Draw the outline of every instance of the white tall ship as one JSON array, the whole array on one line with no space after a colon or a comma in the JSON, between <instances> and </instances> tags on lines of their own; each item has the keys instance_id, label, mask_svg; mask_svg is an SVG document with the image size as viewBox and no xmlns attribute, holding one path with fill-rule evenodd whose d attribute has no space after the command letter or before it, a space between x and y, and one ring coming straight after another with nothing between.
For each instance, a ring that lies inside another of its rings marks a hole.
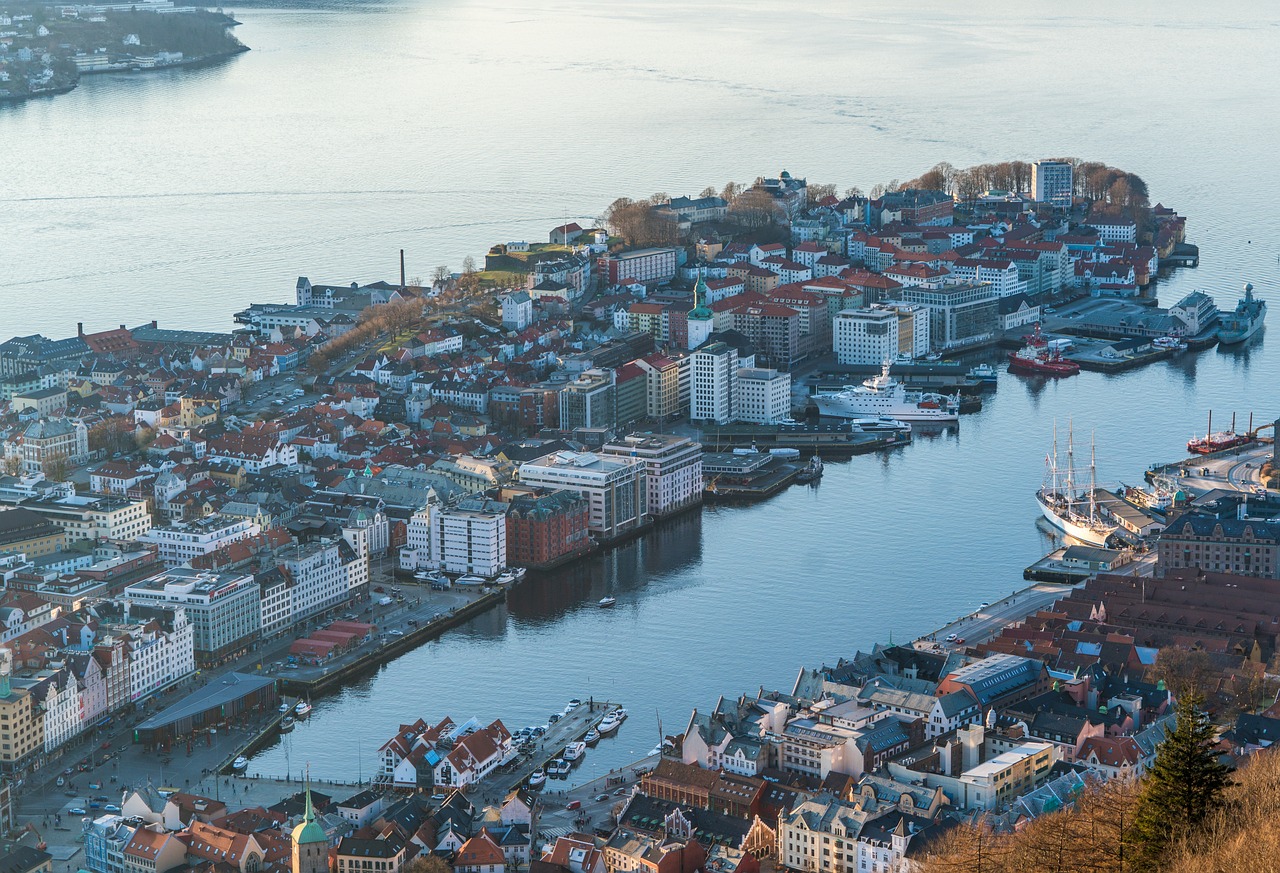
<instances>
[{"instance_id":1,"label":"white tall ship","mask_svg":"<svg viewBox=\"0 0 1280 873\"><path fill-rule=\"evenodd\" d=\"M847 386L836 392L815 394L812 398L821 415L855 419L876 418L892 418L900 421L945 423L959 421L959 397L909 390L889 374L890 363L886 362L880 374L864 381L860 386Z\"/></svg>"},{"instance_id":2,"label":"white tall ship","mask_svg":"<svg viewBox=\"0 0 1280 873\"><path fill-rule=\"evenodd\" d=\"M1046 456L1046 475L1041 487L1036 493L1036 498L1047 521L1070 537L1092 546L1104 546L1118 526L1101 519L1095 498L1095 466L1092 442L1089 469L1088 489L1083 494L1078 490L1075 482L1073 434L1069 425L1069 432L1065 467L1060 466L1055 423L1052 454Z\"/></svg>"}]
</instances>

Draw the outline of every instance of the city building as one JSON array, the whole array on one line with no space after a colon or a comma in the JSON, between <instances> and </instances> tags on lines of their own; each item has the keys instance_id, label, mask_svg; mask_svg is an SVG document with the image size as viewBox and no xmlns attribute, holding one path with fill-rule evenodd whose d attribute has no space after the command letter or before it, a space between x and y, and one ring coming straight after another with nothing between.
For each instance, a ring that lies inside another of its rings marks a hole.
<instances>
[{"instance_id":1,"label":"city building","mask_svg":"<svg viewBox=\"0 0 1280 873\"><path fill-rule=\"evenodd\" d=\"M533 323L533 305L532 300L526 291L520 290L511 293L503 297L501 303L501 315L503 327L508 330L523 330Z\"/></svg>"},{"instance_id":2,"label":"city building","mask_svg":"<svg viewBox=\"0 0 1280 873\"><path fill-rule=\"evenodd\" d=\"M237 518L220 515L213 515L193 520L175 523L167 526L152 528L136 538L140 541L154 544L158 547L160 558L166 565L173 567L188 563L198 557L220 550L235 542L258 535L262 532L261 527L251 519Z\"/></svg>"},{"instance_id":3,"label":"city building","mask_svg":"<svg viewBox=\"0 0 1280 873\"><path fill-rule=\"evenodd\" d=\"M930 341L932 350L943 350L963 345L985 341L994 337L999 325L998 298L990 286L965 283L955 283L903 288L897 292L899 300L924 306L930 311Z\"/></svg>"},{"instance_id":4,"label":"city building","mask_svg":"<svg viewBox=\"0 0 1280 873\"><path fill-rule=\"evenodd\" d=\"M611 369L589 369L579 374L576 378L561 389L559 396L560 428L566 430L580 428L613 427L617 418L616 373Z\"/></svg>"},{"instance_id":5,"label":"city building","mask_svg":"<svg viewBox=\"0 0 1280 873\"><path fill-rule=\"evenodd\" d=\"M190 676L195 670L194 629L187 619L185 607L180 604L153 604L135 603L124 599L103 602L94 607L104 633L129 640L129 700L136 703Z\"/></svg>"},{"instance_id":6,"label":"city building","mask_svg":"<svg viewBox=\"0 0 1280 873\"><path fill-rule=\"evenodd\" d=\"M0 511L0 555L24 555L29 559L51 554L62 550L66 539L62 527L53 523L43 515L22 507Z\"/></svg>"},{"instance_id":7,"label":"city building","mask_svg":"<svg viewBox=\"0 0 1280 873\"><path fill-rule=\"evenodd\" d=\"M258 638L261 627L261 589L251 573L237 572L219 573L180 567L127 587L124 593L126 599L145 606L181 605L192 627L194 648L197 663L209 665L218 663L243 651Z\"/></svg>"},{"instance_id":8,"label":"city building","mask_svg":"<svg viewBox=\"0 0 1280 873\"><path fill-rule=\"evenodd\" d=\"M904 803L877 803L873 798L869 804L862 796L851 800L839 799L827 791L802 801L779 817L777 833L777 857L780 868L808 873L898 873L914 869L913 861L938 828L936 817L918 812L911 801L916 792L903 793Z\"/></svg>"},{"instance_id":9,"label":"city building","mask_svg":"<svg viewBox=\"0 0 1280 873\"><path fill-rule=\"evenodd\" d=\"M717 424L727 424L736 420L737 376L739 369L738 354L735 348L723 342L714 342L696 350L692 355L691 406L690 416L693 421L707 421Z\"/></svg>"},{"instance_id":10,"label":"city building","mask_svg":"<svg viewBox=\"0 0 1280 873\"><path fill-rule=\"evenodd\" d=\"M738 368L737 373L737 396L735 406L737 421L767 425L777 424L791 415L791 374L774 369L758 368Z\"/></svg>"},{"instance_id":11,"label":"city building","mask_svg":"<svg viewBox=\"0 0 1280 873\"><path fill-rule=\"evenodd\" d=\"M29 501L24 505L63 529L67 542L107 540L121 541L142 540L151 530L152 519L146 501L128 498L75 495L40 501Z\"/></svg>"},{"instance_id":12,"label":"city building","mask_svg":"<svg viewBox=\"0 0 1280 873\"><path fill-rule=\"evenodd\" d=\"M17 455L21 459L24 471L28 473L42 472L48 474L55 473L55 465L73 466L83 460L88 454L88 433L85 424L79 419L54 418L35 421L26 427L17 444Z\"/></svg>"},{"instance_id":13,"label":"city building","mask_svg":"<svg viewBox=\"0 0 1280 873\"><path fill-rule=\"evenodd\" d=\"M1032 165L1031 195L1033 200L1039 203L1046 203L1056 208L1068 209L1072 206L1073 192L1073 166L1070 162L1053 160L1036 160Z\"/></svg>"},{"instance_id":14,"label":"city building","mask_svg":"<svg viewBox=\"0 0 1280 873\"><path fill-rule=\"evenodd\" d=\"M477 575L487 577L497 576L507 565L507 504L480 496L462 499L456 505L439 508L432 516L433 540L433 553L440 568L449 573Z\"/></svg>"},{"instance_id":15,"label":"city building","mask_svg":"<svg viewBox=\"0 0 1280 873\"><path fill-rule=\"evenodd\" d=\"M833 343L838 363L848 365L879 365L886 361L894 360L900 352L899 327L899 314L888 307L875 306L867 309L849 309L838 314L834 320Z\"/></svg>"},{"instance_id":16,"label":"city building","mask_svg":"<svg viewBox=\"0 0 1280 873\"><path fill-rule=\"evenodd\" d=\"M645 463L641 459L564 451L548 455L520 466L520 479L523 484L572 491L586 498L589 504L589 530L600 539L607 540L626 534L640 525L646 511L645 482Z\"/></svg>"},{"instance_id":17,"label":"city building","mask_svg":"<svg viewBox=\"0 0 1280 873\"><path fill-rule=\"evenodd\" d=\"M703 486L702 465L702 445L688 438L674 435L645 433L631 435L605 443L601 451L603 455L633 458L644 462L645 487L648 514L657 518L672 514L701 503Z\"/></svg>"},{"instance_id":18,"label":"city building","mask_svg":"<svg viewBox=\"0 0 1280 873\"><path fill-rule=\"evenodd\" d=\"M608 285L617 285L629 280L642 282L647 286L659 285L670 281L676 275L677 265L677 251L673 248L652 248L607 255L601 258L601 271Z\"/></svg>"},{"instance_id":19,"label":"city building","mask_svg":"<svg viewBox=\"0 0 1280 873\"><path fill-rule=\"evenodd\" d=\"M29 690L12 687L13 654L9 649L0 649L0 772L10 780L21 777L31 766L44 749L43 715Z\"/></svg>"},{"instance_id":20,"label":"city building","mask_svg":"<svg viewBox=\"0 0 1280 873\"><path fill-rule=\"evenodd\" d=\"M1252 519L1244 520L1187 514L1177 519L1160 534L1157 546L1156 575L1163 576L1170 571L1192 569L1243 576L1280 579L1280 524Z\"/></svg>"},{"instance_id":21,"label":"city building","mask_svg":"<svg viewBox=\"0 0 1280 873\"><path fill-rule=\"evenodd\" d=\"M508 504L507 522L507 560L514 565L549 566L566 558L584 553L591 545L589 533L589 501L578 493L566 490L550 490L523 488L507 488L502 490L502 500Z\"/></svg>"},{"instance_id":22,"label":"city building","mask_svg":"<svg viewBox=\"0 0 1280 873\"><path fill-rule=\"evenodd\" d=\"M645 374L646 396L646 413L648 418L660 422L681 414L683 407L681 387L682 373L687 367L689 362L687 358L677 360L654 354L637 360L633 363Z\"/></svg>"}]
</instances>

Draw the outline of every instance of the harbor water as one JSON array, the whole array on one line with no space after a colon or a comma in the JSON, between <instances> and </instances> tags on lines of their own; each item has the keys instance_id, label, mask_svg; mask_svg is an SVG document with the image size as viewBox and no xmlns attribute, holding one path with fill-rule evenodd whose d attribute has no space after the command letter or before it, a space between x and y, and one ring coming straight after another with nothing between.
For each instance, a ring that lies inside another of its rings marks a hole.
<instances>
[{"instance_id":1,"label":"harbor water","mask_svg":"<svg viewBox=\"0 0 1280 873\"><path fill-rule=\"evenodd\" d=\"M1274 161L1280 81L1271 66L1280 13L1272 4L1079 3L1066 12L994 3L867 4L741 2L592 4L571 0L489 4L407 1L236 8L239 35L254 51L206 69L89 78L71 94L0 109L0 334L67 334L157 319L162 326L229 330L231 313L251 302L289 299L297 275L332 283L393 278L404 247L411 277L478 256L496 241L539 238L566 218L591 221L618 195L685 194L782 170L844 187L911 178L942 159L958 165L1074 154L1140 173L1156 199L1189 216L1189 240L1201 245L1202 265L1160 281L1164 304L1202 287L1230 309L1246 280L1274 307L1280 296L1280 214L1274 209ZM829 463L822 481L750 507L708 507L609 554L525 583L499 608L315 704L315 711L284 741L253 756L248 772L344 780L372 774L381 740L416 717L501 717L510 728L543 722L572 696L620 700L632 713L618 734L587 753L574 780L627 764L685 725L692 707L713 707L718 695L790 684L799 666L835 660L875 641L906 640L1021 585L1021 569L1050 550L1033 501L1055 420L1097 437L1100 480L1136 482L1149 462L1178 457L1210 407L1224 426L1233 412L1269 420L1280 414L1280 342L1263 334L1241 348L1187 355L1131 372L1038 382L1005 375L980 412L902 449ZM594 606L605 594L619 598L614 610Z\"/></svg>"}]
</instances>

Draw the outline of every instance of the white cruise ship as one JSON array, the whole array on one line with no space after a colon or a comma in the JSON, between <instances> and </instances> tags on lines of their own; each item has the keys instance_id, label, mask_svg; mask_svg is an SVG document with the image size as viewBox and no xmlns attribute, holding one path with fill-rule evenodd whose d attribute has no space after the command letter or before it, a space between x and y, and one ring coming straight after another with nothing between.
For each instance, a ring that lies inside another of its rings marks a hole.
<instances>
[{"instance_id":1,"label":"white cruise ship","mask_svg":"<svg viewBox=\"0 0 1280 873\"><path fill-rule=\"evenodd\" d=\"M906 422L956 422L959 417L959 397L908 390L903 384L889 375L890 364L886 363L879 375L866 380L860 386L848 386L836 392L815 394L812 398L821 415L857 419L886 417Z\"/></svg>"}]
</instances>

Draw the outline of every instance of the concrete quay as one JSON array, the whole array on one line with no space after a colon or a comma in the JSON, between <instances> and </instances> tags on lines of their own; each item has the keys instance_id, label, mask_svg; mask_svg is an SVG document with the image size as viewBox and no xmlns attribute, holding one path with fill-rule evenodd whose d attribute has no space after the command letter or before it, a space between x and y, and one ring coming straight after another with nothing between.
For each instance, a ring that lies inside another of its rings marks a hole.
<instances>
[{"instance_id":1,"label":"concrete quay","mask_svg":"<svg viewBox=\"0 0 1280 873\"><path fill-rule=\"evenodd\" d=\"M530 754L521 756L515 766L504 770L497 770L484 780L480 787L481 795L502 797L514 787L524 784L535 770L544 769L548 762L560 756L568 744L582 739L591 728L597 727L608 711L620 708L619 704L612 702L584 700L581 704L565 714L539 738ZM543 787L543 793L552 789L556 781L549 776L547 782ZM600 742L608 742L612 737L601 737ZM583 758L592 754L589 746Z\"/></svg>"}]
</instances>

